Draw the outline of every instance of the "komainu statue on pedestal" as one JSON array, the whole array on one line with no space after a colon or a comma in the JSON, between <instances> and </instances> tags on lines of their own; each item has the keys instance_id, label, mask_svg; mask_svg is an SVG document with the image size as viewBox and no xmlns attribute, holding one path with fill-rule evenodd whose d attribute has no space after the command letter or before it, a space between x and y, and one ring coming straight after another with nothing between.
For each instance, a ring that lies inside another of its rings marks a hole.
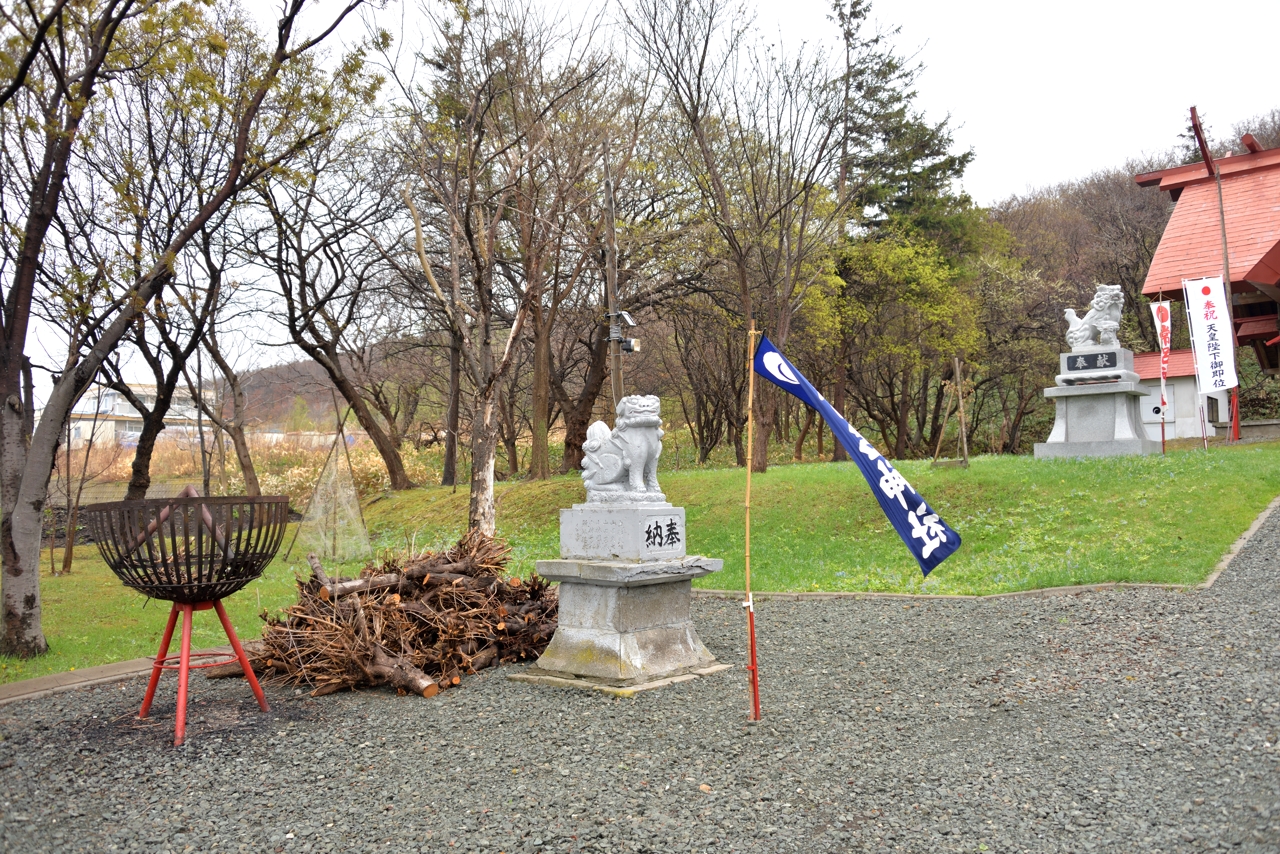
<instances>
[{"instance_id":1,"label":"komainu statue on pedestal","mask_svg":"<svg viewBox=\"0 0 1280 854\"><path fill-rule=\"evenodd\" d=\"M1065 313L1069 326L1066 336L1067 344L1075 351L1099 347L1119 347L1117 336L1124 300L1121 286L1099 284L1089 310L1084 318L1079 318L1074 309L1066 308Z\"/></svg>"},{"instance_id":2,"label":"komainu statue on pedestal","mask_svg":"<svg viewBox=\"0 0 1280 854\"><path fill-rule=\"evenodd\" d=\"M585 443L582 474L588 502L642 502L665 501L665 496L661 493L656 474L662 435L659 398L651 395L626 396L617 404L616 425L612 430L602 421L595 422L588 429Z\"/></svg>"}]
</instances>

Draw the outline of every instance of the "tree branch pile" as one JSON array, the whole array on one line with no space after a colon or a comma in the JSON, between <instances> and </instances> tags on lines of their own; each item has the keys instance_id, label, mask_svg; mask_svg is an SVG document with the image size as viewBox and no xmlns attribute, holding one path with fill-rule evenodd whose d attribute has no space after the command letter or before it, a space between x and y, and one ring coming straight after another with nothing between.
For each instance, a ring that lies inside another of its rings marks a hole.
<instances>
[{"instance_id":1,"label":"tree branch pile","mask_svg":"<svg viewBox=\"0 0 1280 854\"><path fill-rule=\"evenodd\" d=\"M449 550L410 557L402 563L388 558L378 567L370 566L356 579L330 578L314 555L308 555L313 577L299 583L299 601L286 611L285 619L270 619L260 647L252 654L255 672L261 668L266 679L313 686L312 697L348 688L386 684L427 697L460 683L462 676L492 665L536 657L544 650L556 627L558 599L556 591L536 573L526 580L504 574L509 546L473 530Z\"/></svg>"}]
</instances>

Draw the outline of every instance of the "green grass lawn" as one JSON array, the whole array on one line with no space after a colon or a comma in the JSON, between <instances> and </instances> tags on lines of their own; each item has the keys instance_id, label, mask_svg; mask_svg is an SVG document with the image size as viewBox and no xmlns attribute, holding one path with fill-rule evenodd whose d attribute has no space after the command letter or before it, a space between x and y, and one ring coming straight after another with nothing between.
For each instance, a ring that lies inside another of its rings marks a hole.
<instances>
[{"instance_id":1,"label":"green grass lawn","mask_svg":"<svg viewBox=\"0 0 1280 854\"><path fill-rule=\"evenodd\" d=\"M1203 581L1232 543L1280 490L1280 442L1178 451L1165 456L1043 461L1027 457L979 457L967 469L930 467L927 461L903 461L897 467L963 539L965 545L926 579L884 517L854 463L822 463L776 466L753 478L753 588L764 591L865 591L978 594L1111 581L1193 584ZM742 588L744 470L735 469L664 472L661 482L670 502L686 508L690 552L725 559L724 571L696 582L703 587ZM558 554L558 510L584 498L576 477L498 485L498 529L512 541L517 572L531 571L535 560ZM389 496L367 508L367 518L385 547L412 535L420 542L446 543L463 529L466 493L429 489Z\"/></svg>"},{"instance_id":2,"label":"green grass lawn","mask_svg":"<svg viewBox=\"0 0 1280 854\"><path fill-rule=\"evenodd\" d=\"M1204 580L1232 543L1280 490L1280 442L1174 451L1167 456L1045 461L1024 457L975 457L969 469L931 469L927 462L902 462L899 470L964 539L962 548L925 579L886 520L853 463L780 465L753 477L753 587L763 591L871 591L978 594L1111 581L1194 584ZM0 658L0 682L154 654L169 606L123 588L90 547L79 547L72 576L42 579L44 627L52 653L30 663ZM742 588L744 471L735 468L665 471L660 478L670 501L686 508L690 552L725 559L725 571L697 582L701 587ZM498 530L513 546L513 571L528 573L538 559L558 556L558 511L585 498L577 476L564 476L541 482L498 483ZM366 505L366 515L378 550L447 546L463 532L467 507L467 491L436 487L386 495ZM226 601L237 630L244 639L260 634L259 609L274 610L293 602L293 573L305 569L301 554L276 559L260 580ZM195 645L210 646L224 642L215 616L204 612L196 618Z\"/></svg>"}]
</instances>

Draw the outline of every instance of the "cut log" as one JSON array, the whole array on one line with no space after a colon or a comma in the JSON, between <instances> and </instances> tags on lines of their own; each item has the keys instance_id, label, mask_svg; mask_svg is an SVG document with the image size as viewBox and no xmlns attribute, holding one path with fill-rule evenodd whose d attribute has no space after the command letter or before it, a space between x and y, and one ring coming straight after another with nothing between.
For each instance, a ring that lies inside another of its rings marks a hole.
<instances>
[{"instance_id":1,"label":"cut log","mask_svg":"<svg viewBox=\"0 0 1280 854\"><path fill-rule=\"evenodd\" d=\"M408 580L418 580L422 585L433 584L460 583L467 584L471 590L495 586L501 580L495 576L489 579L481 579L455 571L469 567L466 561L435 566L429 563L424 563L404 572L393 572L359 579L331 581L316 575L322 586L319 595L321 599L328 601L359 592L368 592L391 588L399 588Z\"/></svg>"},{"instance_id":2,"label":"cut log","mask_svg":"<svg viewBox=\"0 0 1280 854\"><path fill-rule=\"evenodd\" d=\"M420 670L402 658L393 658L379 647L375 647L373 665L370 670L394 686L427 698L434 696L439 690L437 683Z\"/></svg>"},{"instance_id":3,"label":"cut log","mask_svg":"<svg viewBox=\"0 0 1280 854\"><path fill-rule=\"evenodd\" d=\"M472 672L488 667L495 663L498 652L496 646L489 646L472 657L468 663Z\"/></svg>"}]
</instances>

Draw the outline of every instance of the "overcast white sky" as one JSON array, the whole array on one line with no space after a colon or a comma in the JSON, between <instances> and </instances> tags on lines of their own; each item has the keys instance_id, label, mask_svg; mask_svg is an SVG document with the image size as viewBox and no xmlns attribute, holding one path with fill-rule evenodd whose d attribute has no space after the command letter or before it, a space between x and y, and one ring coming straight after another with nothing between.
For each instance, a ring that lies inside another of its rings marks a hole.
<instances>
[{"instance_id":1,"label":"overcast white sky","mask_svg":"<svg viewBox=\"0 0 1280 854\"><path fill-rule=\"evenodd\" d=\"M1223 140L1234 123L1280 106L1274 55L1275 34L1280 33L1280 1L1246 0L1228 6L1172 0L1080 0L1052 3L1029 0L873 0L873 17L883 28L902 27L897 43L904 52L914 52L926 68L918 82L918 104L933 121L951 114L957 146L976 151L963 185L977 203L987 205L1011 195L1123 164L1128 158L1165 151L1177 143L1192 104L1198 106L1212 133ZM806 40L837 47L838 33L828 18L831 0L745 0L756 5L758 31L793 48ZM402 10L413 16L417 0L405 0L407 10L393 3L377 16L381 25L398 30ZM599 0L545 0L575 16L599 7ZM364 25L352 19L342 34L344 41L360 38ZM1212 13L1222 10L1222 25Z\"/></svg>"},{"instance_id":2,"label":"overcast white sky","mask_svg":"<svg viewBox=\"0 0 1280 854\"><path fill-rule=\"evenodd\" d=\"M1252 0L1228 4L1161 0L1069 0L1060 3L1031 0L873 0L872 16L885 27L900 26L899 46L917 53L926 68L918 83L918 102L932 119L952 115L957 143L977 153L963 184L977 203L985 205L1019 192L1121 165L1127 158L1169 149L1187 124L1189 106L1196 105L1215 136L1225 139L1234 123L1280 106L1274 43L1280 28L1280 1ZM830 0L756 0L761 33L780 36L788 45L804 40L834 42L833 26L827 21Z\"/></svg>"}]
</instances>

